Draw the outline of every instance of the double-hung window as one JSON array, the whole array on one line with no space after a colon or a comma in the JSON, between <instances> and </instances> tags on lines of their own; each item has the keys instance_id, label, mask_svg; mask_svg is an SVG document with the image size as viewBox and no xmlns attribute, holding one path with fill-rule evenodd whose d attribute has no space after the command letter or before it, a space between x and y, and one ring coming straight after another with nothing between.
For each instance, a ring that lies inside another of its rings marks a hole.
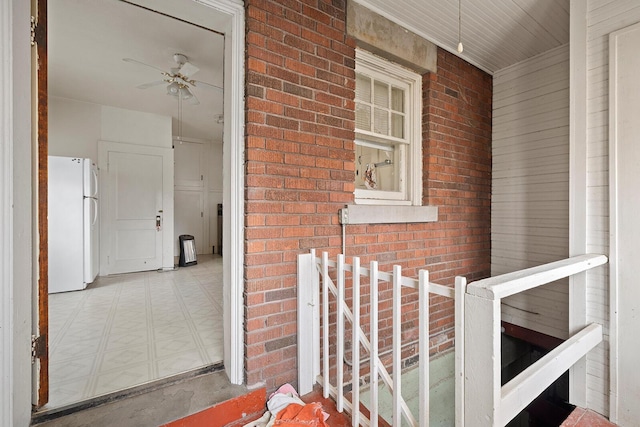
<instances>
[{"instance_id":1,"label":"double-hung window","mask_svg":"<svg viewBox=\"0 0 640 427\"><path fill-rule=\"evenodd\" d=\"M355 199L357 204L366 204L421 205L422 191L421 90L422 86L421 76L405 68L364 51L357 49L356 54L356 94L355 99L356 117L355 132L356 166Z\"/></svg>"}]
</instances>

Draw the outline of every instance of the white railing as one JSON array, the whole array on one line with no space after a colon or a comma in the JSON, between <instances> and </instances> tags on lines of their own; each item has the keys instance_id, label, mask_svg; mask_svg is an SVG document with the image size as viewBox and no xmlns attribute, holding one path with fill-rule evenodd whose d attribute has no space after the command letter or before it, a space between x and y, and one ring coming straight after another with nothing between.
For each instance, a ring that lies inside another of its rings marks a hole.
<instances>
[{"instance_id":1,"label":"white railing","mask_svg":"<svg viewBox=\"0 0 640 427\"><path fill-rule=\"evenodd\" d=\"M456 305L456 335L465 336L461 346L456 349L465 362L461 375L464 380L457 386L462 395L463 413L456 409L458 425L481 426L504 426L568 369L602 341L602 325L590 324L536 362L506 384L501 387L501 350L500 341L501 329L500 316L501 312L500 305L503 298L582 272L606 263L608 258L603 255L582 255L552 263L474 282L467 285L465 294L458 294L459 302L464 298L464 304Z\"/></svg>"},{"instance_id":2,"label":"white railing","mask_svg":"<svg viewBox=\"0 0 640 427\"><path fill-rule=\"evenodd\" d=\"M369 268L361 267L359 258L354 257L352 265L346 264L344 255L338 255L337 262L330 261L326 252L318 259L313 251L309 254L298 255L298 385L301 395L310 392L316 382L322 385L324 396L333 395L338 410L351 413L352 425L378 426L378 383L381 378L392 394L393 404L392 422L394 426L399 426L403 417L409 425L425 427L429 425L429 292L454 299L455 289L429 282L427 270L420 271L419 280L403 277L400 266L393 266L393 273L379 272L377 261L371 261ZM417 420L401 394L401 291L403 286L419 290L419 395L420 406ZM387 371L378 354L378 282L389 282L393 284L392 311L393 325L392 374ZM360 412L360 384L361 376L360 346L369 354L370 392L371 399L368 417ZM350 400L344 391L345 320L352 324L352 374ZM370 306L370 339L362 330L360 323L360 287L362 277L369 278ZM337 309L336 330L336 355L329 355L329 315L330 293L336 300ZM350 276L352 285L352 308L348 307L345 301L345 283ZM330 382L330 357L335 359L335 385ZM322 338L320 338L320 307L322 307ZM322 342L322 368L320 361L320 346ZM336 283L331 279L330 270L336 279Z\"/></svg>"},{"instance_id":3,"label":"white railing","mask_svg":"<svg viewBox=\"0 0 640 427\"><path fill-rule=\"evenodd\" d=\"M402 416L411 426L429 426L429 318L429 292L455 299L455 426L503 427L568 369L602 341L602 325L588 325L501 387L501 300L512 295L583 272L606 263L608 258L603 255L583 255L467 284L465 277L456 277L455 289L428 282L428 271L420 270L419 280L402 277L400 267L395 265L391 274L378 271L378 262L372 261L369 268L361 267L359 258L354 257L352 265L345 264L345 257L339 254L337 262L329 261L326 251L320 259L313 251L298 258L298 378L301 395L310 392L316 382L322 386L325 397L334 396L339 411L347 410L352 416L352 425L378 426L377 394L379 378L385 383L393 397L393 426L401 425ZM419 370L420 408L417 422L401 395L400 354L401 286L419 289ZM378 355L378 317L375 309L378 305L378 284L381 280L393 283L393 370L390 376ZM352 409L360 408L360 345L368 352L370 359L370 417ZM336 322L337 336L335 385L330 383L329 326L329 293L336 299L338 316ZM344 365L345 320L351 322L353 334L351 400L344 397ZM360 309L360 277L368 277L370 289L370 340L360 328ZM344 299L346 272L350 272L353 286L353 309L347 306ZM320 337L320 307L322 307L323 337ZM337 279L335 285L329 274L330 268Z\"/></svg>"}]
</instances>

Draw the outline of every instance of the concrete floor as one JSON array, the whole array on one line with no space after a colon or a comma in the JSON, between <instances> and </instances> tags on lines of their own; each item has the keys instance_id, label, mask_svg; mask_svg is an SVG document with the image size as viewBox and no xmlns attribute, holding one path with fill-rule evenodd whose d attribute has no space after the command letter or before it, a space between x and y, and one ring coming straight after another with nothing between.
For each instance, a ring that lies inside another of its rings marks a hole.
<instances>
[{"instance_id":1,"label":"concrete floor","mask_svg":"<svg viewBox=\"0 0 640 427\"><path fill-rule=\"evenodd\" d=\"M430 427L444 427L455 426L455 394L454 371L455 364L454 352L452 351L431 360L429 373L430 385ZM401 383L402 394L409 408L417 420L419 412L419 380L418 369L412 368L403 373ZM387 386L381 385L379 392L379 413L390 425L392 422L392 398ZM362 403L370 409L370 392L365 390L361 395ZM410 425L403 419L402 426Z\"/></svg>"},{"instance_id":2,"label":"concrete floor","mask_svg":"<svg viewBox=\"0 0 640 427\"><path fill-rule=\"evenodd\" d=\"M84 403L84 407L72 407L56 411L41 413L34 417L32 424L41 427L87 427L116 426L120 427L139 426L159 426L192 415L217 404L247 393L245 386L237 386L230 384L224 371L220 370L215 372L208 372L195 376L185 375L181 377L176 377L165 383L149 388L131 389L126 396L105 396L100 400Z\"/></svg>"}]
</instances>

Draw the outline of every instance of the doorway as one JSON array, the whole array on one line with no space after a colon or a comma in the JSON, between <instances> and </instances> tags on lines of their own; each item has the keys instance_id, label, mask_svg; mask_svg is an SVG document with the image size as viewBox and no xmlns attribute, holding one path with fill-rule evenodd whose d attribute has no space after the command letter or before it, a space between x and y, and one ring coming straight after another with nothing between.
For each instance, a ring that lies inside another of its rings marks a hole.
<instances>
[{"instance_id":1,"label":"doorway","mask_svg":"<svg viewBox=\"0 0 640 427\"><path fill-rule=\"evenodd\" d=\"M225 91L222 110L228 119L220 133L220 139L226 144L223 158L225 183L224 189L225 211L231 219L229 226L224 232L224 240L229 242L221 270L224 271L224 292L219 305L225 306L224 319L225 346L224 353L225 368L232 383L242 384L242 336L231 331L242 331L241 267L242 254L241 241L242 231L241 227L242 209L241 201L234 195L242 193L236 190L242 187L241 163L239 161L242 144L240 131L242 104L241 95L232 95L232 91ZM233 38L226 36L222 42L222 48L227 52L224 66L225 76L231 76L235 78L225 77L224 86L234 89L234 94L241 94L242 52L238 47L243 45L242 35L244 31L238 31L243 19L243 11L241 7L226 1L197 3L187 0L180 5L181 9L176 11L176 2L151 2L139 1L125 2L118 0L113 0L117 5L138 9L142 8L126 3L134 3L159 10L164 18L171 16L184 24L196 15L205 20L204 8L210 17L214 14L218 17L207 21L227 33L232 31L237 35ZM93 109L98 105L99 115L104 118L105 111L114 108L129 110L121 106L106 105L86 100L82 100L87 108L81 108L85 113ZM180 137L196 128L190 128L184 115L180 114L178 118L174 118L174 128L180 128ZM90 40L93 49L100 38L97 31L101 26L86 20L80 20L85 27L89 27L92 33ZM67 139L65 149L82 139L78 134L63 134L59 138ZM122 136L121 125L106 131L120 136L119 141L130 143L129 136ZM90 121L83 121L79 131L91 136ZM101 122L99 139L113 139L104 137L105 128ZM158 83L139 90L152 89L155 85L164 90L165 83ZM92 6L108 2L80 2ZM54 13L59 3L55 2L50 9L50 13ZM154 11L143 9L148 16L157 15ZM60 102L65 102L69 99L58 95ZM129 124L135 134L136 123ZM61 126L68 133L70 126ZM135 86L126 90L135 92ZM54 31L50 18L50 31ZM123 31L114 24L115 30ZM82 85L75 79L73 84ZM92 62L83 57L83 61ZM55 80L53 76L50 88ZM74 123L76 130L79 123ZM147 141L152 146L154 141ZM179 36L178 32L170 34ZM176 46L170 46L174 51ZM74 8L73 13L79 12Z\"/></svg>"}]
</instances>

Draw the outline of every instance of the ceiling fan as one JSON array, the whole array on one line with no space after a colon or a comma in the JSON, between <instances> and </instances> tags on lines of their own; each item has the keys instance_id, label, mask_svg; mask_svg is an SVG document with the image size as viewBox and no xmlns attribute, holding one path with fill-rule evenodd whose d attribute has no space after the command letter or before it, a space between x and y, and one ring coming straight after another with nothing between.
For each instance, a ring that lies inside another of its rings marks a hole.
<instances>
[{"instance_id":1,"label":"ceiling fan","mask_svg":"<svg viewBox=\"0 0 640 427\"><path fill-rule=\"evenodd\" d=\"M173 58L177 66L172 68L168 71L163 70L155 66L130 58L123 58L123 61L141 65L152 68L160 72L163 78L160 80L142 84L136 87L140 89L145 89L166 83L167 94L189 102L194 105L198 105L200 102L190 88L200 85L218 90L222 90L223 88L206 82L195 80L190 77L200 70L196 66L189 62L186 55L179 53L174 53Z\"/></svg>"}]
</instances>

